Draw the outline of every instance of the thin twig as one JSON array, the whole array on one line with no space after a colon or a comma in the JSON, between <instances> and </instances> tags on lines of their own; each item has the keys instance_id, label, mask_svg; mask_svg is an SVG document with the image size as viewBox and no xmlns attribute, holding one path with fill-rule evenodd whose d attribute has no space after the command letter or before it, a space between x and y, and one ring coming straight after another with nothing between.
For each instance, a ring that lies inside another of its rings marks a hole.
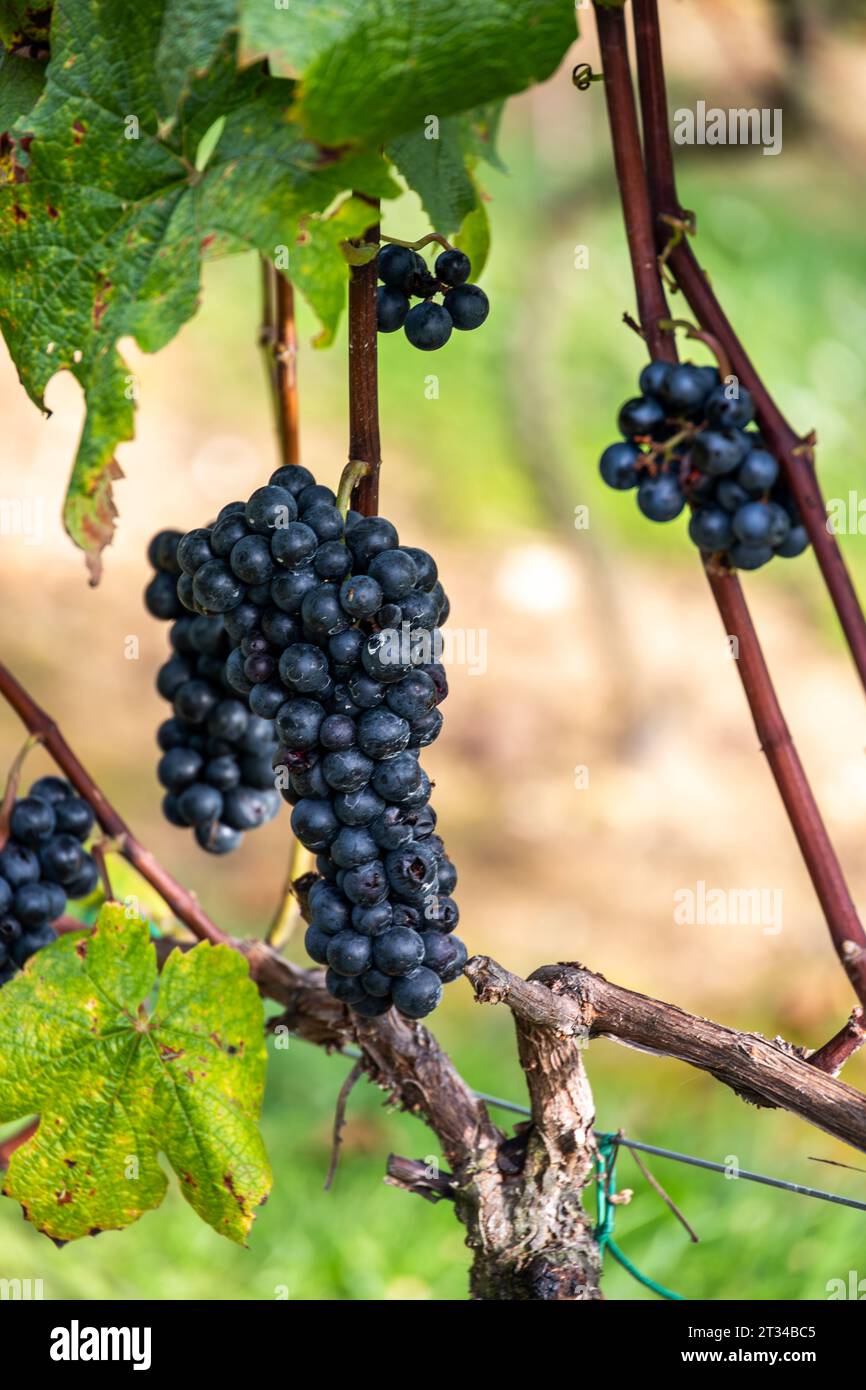
<instances>
[{"instance_id":1,"label":"thin twig","mask_svg":"<svg viewBox=\"0 0 866 1390\"><path fill-rule=\"evenodd\" d=\"M29 753L41 740L39 735L33 734L27 738L10 766L0 809L0 850L6 843L9 835L11 818L18 792L23 765Z\"/></svg>"},{"instance_id":2,"label":"thin twig","mask_svg":"<svg viewBox=\"0 0 866 1390\"><path fill-rule=\"evenodd\" d=\"M691 1225L680 1209L647 1167L635 1149L629 1149L632 1158L644 1178L657 1193L686 1231L692 1243L699 1243L699 1238Z\"/></svg>"},{"instance_id":3,"label":"thin twig","mask_svg":"<svg viewBox=\"0 0 866 1390\"><path fill-rule=\"evenodd\" d=\"M342 1133L346 1119L346 1109L349 1097L355 1085L363 1074L363 1063L359 1060L354 1065L343 1082L338 1095L335 1111L331 1157L327 1174L324 1185L324 1191L330 1191L338 1166L340 1149L342 1142Z\"/></svg>"},{"instance_id":4,"label":"thin twig","mask_svg":"<svg viewBox=\"0 0 866 1390\"><path fill-rule=\"evenodd\" d=\"M111 902L117 901L112 889L106 858L106 851L117 847L106 839L102 838L91 845L91 853L98 869L106 901Z\"/></svg>"}]
</instances>

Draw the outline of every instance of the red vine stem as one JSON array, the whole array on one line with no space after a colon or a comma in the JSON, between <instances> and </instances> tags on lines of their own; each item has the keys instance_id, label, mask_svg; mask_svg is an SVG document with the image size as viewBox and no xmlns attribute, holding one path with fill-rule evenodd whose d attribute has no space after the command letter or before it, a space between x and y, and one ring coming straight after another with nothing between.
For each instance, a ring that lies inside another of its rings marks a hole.
<instances>
[{"instance_id":1,"label":"red vine stem","mask_svg":"<svg viewBox=\"0 0 866 1390\"><path fill-rule=\"evenodd\" d=\"M275 340L275 386L278 402L279 430L283 465L300 463L298 390L297 377L297 339L294 306L294 291L291 283L285 275L276 271Z\"/></svg>"},{"instance_id":2,"label":"red vine stem","mask_svg":"<svg viewBox=\"0 0 866 1390\"><path fill-rule=\"evenodd\" d=\"M682 237L668 252L666 262L700 323L719 340L739 380L747 387L755 402L757 420L765 442L781 464L799 508L825 582L862 683L866 689L866 620L834 534L827 529L825 503L816 477L811 447L798 437L773 400L718 301L691 248L688 237ZM669 134L667 102L657 0L633 0L633 15L648 177L657 248L663 250L672 229L662 218L684 219L684 212L677 197L672 149Z\"/></svg>"},{"instance_id":3,"label":"red vine stem","mask_svg":"<svg viewBox=\"0 0 866 1390\"><path fill-rule=\"evenodd\" d=\"M765 752L828 924L833 943L861 1003L866 1003L866 937L783 715L736 573L705 563L707 576L727 634L737 639L737 666L762 747ZM638 301L640 319L651 355L669 361L676 361L676 343L658 325L669 316L655 256L647 257L647 240L652 241L652 212L641 150L622 9L609 9L595 5L608 107L627 236Z\"/></svg>"},{"instance_id":4,"label":"red vine stem","mask_svg":"<svg viewBox=\"0 0 866 1390\"><path fill-rule=\"evenodd\" d=\"M262 257L262 323L260 341L265 353L266 368L274 404L275 419L282 465L300 463L297 363L297 337L294 308L294 291L290 280L267 259Z\"/></svg>"},{"instance_id":5,"label":"red vine stem","mask_svg":"<svg viewBox=\"0 0 866 1390\"><path fill-rule=\"evenodd\" d=\"M119 851L162 897L176 916L200 939L216 944L232 944L229 937L208 917L192 894L178 883L137 839L66 742L56 723L34 700L5 665L0 662L0 694L14 710L30 733L36 735L79 794L90 804L103 831L115 842Z\"/></svg>"},{"instance_id":6,"label":"red vine stem","mask_svg":"<svg viewBox=\"0 0 866 1390\"><path fill-rule=\"evenodd\" d=\"M357 482L351 494L351 506L364 515L376 515L378 511L379 472L381 461L381 450L378 409L378 359L376 299L377 271L375 258L364 265L351 267L348 300L349 404L350 425L349 436L349 461L371 464L370 471ZM368 243L379 243L379 227L376 223L367 229L364 240ZM379 203L364 199L372 204L378 217Z\"/></svg>"}]
</instances>

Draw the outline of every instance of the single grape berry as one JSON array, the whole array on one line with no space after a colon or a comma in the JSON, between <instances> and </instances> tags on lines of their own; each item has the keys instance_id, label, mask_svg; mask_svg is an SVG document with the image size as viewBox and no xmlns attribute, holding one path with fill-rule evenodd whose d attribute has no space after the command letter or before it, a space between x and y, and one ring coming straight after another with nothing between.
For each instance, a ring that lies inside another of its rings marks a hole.
<instances>
[{"instance_id":1,"label":"single grape berry","mask_svg":"<svg viewBox=\"0 0 866 1390\"><path fill-rule=\"evenodd\" d=\"M422 966L411 974L395 980L393 985L392 994L394 1004L401 1013L410 1018L416 1019L424 1017L436 1008L442 997L442 983L435 973L426 967Z\"/></svg>"},{"instance_id":2,"label":"single grape berry","mask_svg":"<svg viewBox=\"0 0 866 1390\"><path fill-rule=\"evenodd\" d=\"M662 398L670 413L676 416L696 412L703 407L709 391L708 381L703 368L687 363L672 366L665 379L662 388Z\"/></svg>"},{"instance_id":3,"label":"single grape berry","mask_svg":"<svg viewBox=\"0 0 866 1390\"><path fill-rule=\"evenodd\" d=\"M16 801L12 811L9 827L12 835L23 844L35 847L52 835L56 825L56 813L51 803L39 797L31 796Z\"/></svg>"},{"instance_id":4,"label":"single grape berry","mask_svg":"<svg viewBox=\"0 0 866 1390\"><path fill-rule=\"evenodd\" d=\"M59 834L44 842L38 850L39 864L45 877L61 884L65 883L74 878L81 870L85 861L85 853L80 843L75 837L65 834Z\"/></svg>"},{"instance_id":5,"label":"single grape berry","mask_svg":"<svg viewBox=\"0 0 866 1390\"><path fill-rule=\"evenodd\" d=\"M270 538L275 529L289 524L297 519L298 509L294 495L287 489L270 484L255 490L246 504L245 513L247 523L253 531Z\"/></svg>"},{"instance_id":6,"label":"single grape berry","mask_svg":"<svg viewBox=\"0 0 866 1390\"><path fill-rule=\"evenodd\" d=\"M372 906L384 900L388 893L388 881L382 861L376 860L348 870L344 871L342 881L342 890L352 903L367 906Z\"/></svg>"},{"instance_id":7,"label":"single grape berry","mask_svg":"<svg viewBox=\"0 0 866 1390\"><path fill-rule=\"evenodd\" d=\"M195 838L200 847L210 853L220 855L229 853L239 847L243 839L243 835L238 831L219 821L213 822L195 827Z\"/></svg>"},{"instance_id":8,"label":"single grape berry","mask_svg":"<svg viewBox=\"0 0 866 1390\"><path fill-rule=\"evenodd\" d=\"M367 828L360 826L343 826L329 848L330 857L339 868L350 869L369 862L378 858L378 849L375 841Z\"/></svg>"},{"instance_id":9,"label":"single grape berry","mask_svg":"<svg viewBox=\"0 0 866 1390\"><path fill-rule=\"evenodd\" d=\"M357 742L361 751L374 760L387 759L400 752L407 746L411 732L408 721L388 709L377 708L363 713L357 723Z\"/></svg>"},{"instance_id":10,"label":"single grape berry","mask_svg":"<svg viewBox=\"0 0 866 1390\"><path fill-rule=\"evenodd\" d=\"M769 491L778 479L779 469L776 459L764 449L752 449L746 456L737 475L737 481L746 492L756 495Z\"/></svg>"},{"instance_id":11,"label":"single grape berry","mask_svg":"<svg viewBox=\"0 0 866 1390\"><path fill-rule=\"evenodd\" d=\"M353 930L349 929L339 932L331 938L327 950L327 960L332 969L345 976L354 976L362 974L372 964L373 952L369 938Z\"/></svg>"},{"instance_id":12,"label":"single grape berry","mask_svg":"<svg viewBox=\"0 0 866 1390\"><path fill-rule=\"evenodd\" d=\"M488 297L479 286L471 284L463 284L448 291L444 297L444 307L453 322L454 327L461 331L471 331L481 326L489 316L490 308Z\"/></svg>"},{"instance_id":13,"label":"single grape berry","mask_svg":"<svg viewBox=\"0 0 866 1390\"><path fill-rule=\"evenodd\" d=\"M692 461L699 470L711 476L717 476L730 473L740 465L744 456L745 442L743 436L733 431L705 429L699 433L692 450Z\"/></svg>"},{"instance_id":14,"label":"single grape berry","mask_svg":"<svg viewBox=\"0 0 866 1390\"><path fill-rule=\"evenodd\" d=\"M802 524L793 524L785 540L777 546L775 553L784 558L793 558L802 553L807 547L809 543L808 533Z\"/></svg>"},{"instance_id":15,"label":"single grape berry","mask_svg":"<svg viewBox=\"0 0 866 1390\"><path fill-rule=\"evenodd\" d=\"M232 513L224 517L216 523L211 534L210 543L215 556L219 558L227 558L236 544L242 539L248 536L248 528L243 514Z\"/></svg>"},{"instance_id":16,"label":"single grape berry","mask_svg":"<svg viewBox=\"0 0 866 1390\"><path fill-rule=\"evenodd\" d=\"M181 605L177 592L177 582L175 576L160 570L155 574L146 588L144 596L146 606L151 615L164 621L172 619L181 613Z\"/></svg>"},{"instance_id":17,"label":"single grape berry","mask_svg":"<svg viewBox=\"0 0 866 1390\"><path fill-rule=\"evenodd\" d=\"M746 502L733 516L733 530L738 540L749 546L763 546L768 543L773 529L773 517L767 506L759 502Z\"/></svg>"},{"instance_id":18,"label":"single grape berry","mask_svg":"<svg viewBox=\"0 0 866 1390\"><path fill-rule=\"evenodd\" d=\"M661 361L652 361L644 366L639 377L639 389L645 395L661 397L664 391L669 376L672 370L672 364Z\"/></svg>"},{"instance_id":19,"label":"single grape berry","mask_svg":"<svg viewBox=\"0 0 866 1390\"><path fill-rule=\"evenodd\" d=\"M637 497L639 508L648 519L659 522L666 522L678 517L685 505L685 496L676 479L671 474L660 474L655 478L647 478L639 487Z\"/></svg>"},{"instance_id":20,"label":"single grape berry","mask_svg":"<svg viewBox=\"0 0 866 1390\"><path fill-rule=\"evenodd\" d=\"M410 279L416 270L416 255L410 248L387 244L379 251L377 259L377 271L379 279L386 285L398 290L406 290Z\"/></svg>"},{"instance_id":21,"label":"single grape berry","mask_svg":"<svg viewBox=\"0 0 866 1390\"><path fill-rule=\"evenodd\" d=\"M304 798L294 807L291 818L292 831L305 847L315 852L326 850L335 838L340 829L340 825L329 801L321 799Z\"/></svg>"},{"instance_id":22,"label":"single grape berry","mask_svg":"<svg viewBox=\"0 0 866 1390\"><path fill-rule=\"evenodd\" d=\"M376 305L378 331L382 333L392 333L402 328L411 307L408 295L403 290L387 285L381 285L377 288Z\"/></svg>"},{"instance_id":23,"label":"single grape berry","mask_svg":"<svg viewBox=\"0 0 866 1390\"><path fill-rule=\"evenodd\" d=\"M71 797L54 805L56 830L59 832L71 834L81 841L85 840L93 828L95 821L95 815L89 804L81 798Z\"/></svg>"},{"instance_id":24,"label":"single grape berry","mask_svg":"<svg viewBox=\"0 0 866 1390\"><path fill-rule=\"evenodd\" d=\"M640 450L630 441L622 441L609 445L603 452L599 465L601 476L607 485L618 490L625 490L636 486L640 478L636 465L642 456Z\"/></svg>"},{"instance_id":25,"label":"single grape berry","mask_svg":"<svg viewBox=\"0 0 866 1390\"><path fill-rule=\"evenodd\" d=\"M177 560L182 572L192 577L200 567L213 558L213 553L210 543L210 528L196 528L184 535L177 545Z\"/></svg>"},{"instance_id":26,"label":"single grape berry","mask_svg":"<svg viewBox=\"0 0 866 1390\"><path fill-rule=\"evenodd\" d=\"M164 530L157 533L149 544L147 552L148 561L154 569L163 571L176 576L181 571L177 559L177 548L183 533L175 530Z\"/></svg>"},{"instance_id":27,"label":"single grape berry","mask_svg":"<svg viewBox=\"0 0 866 1390\"><path fill-rule=\"evenodd\" d=\"M729 513L720 508L700 508L693 513L689 523L689 535L693 542L703 551L713 553L724 550L734 541L734 534Z\"/></svg>"},{"instance_id":28,"label":"single grape berry","mask_svg":"<svg viewBox=\"0 0 866 1390\"><path fill-rule=\"evenodd\" d=\"M742 428L754 418L754 407L751 395L745 387L740 387L735 394L729 394L732 388L720 384L710 393L706 403L706 413L708 421L719 428L729 429Z\"/></svg>"},{"instance_id":29,"label":"single grape berry","mask_svg":"<svg viewBox=\"0 0 866 1390\"><path fill-rule=\"evenodd\" d=\"M315 533L320 543L342 539L344 531L344 523L341 513L334 503L322 499L314 502L302 512L302 519Z\"/></svg>"},{"instance_id":30,"label":"single grape berry","mask_svg":"<svg viewBox=\"0 0 866 1390\"><path fill-rule=\"evenodd\" d=\"M393 977L405 975L418 968L424 957L424 943L421 935L410 928L400 927L393 927L373 940L372 948L372 958L376 968L384 974Z\"/></svg>"},{"instance_id":31,"label":"single grape berry","mask_svg":"<svg viewBox=\"0 0 866 1390\"><path fill-rule=\"evenodd\" d=\"M447 308L429 301L424 301L410 309L404 324L404 330L407 338L413 346L424 351L437 350L444 346L450 337L454 324L450 313Z\"/></svg>"},{"instance_id":32,"label":"single grape berry","mask_svg":"<svg viewBox=\"0 0 866 1390\"><path fill-rule=\"evenodd\" d=\"M208 561L197 570L193 580L193 595L196 602L202 609L210 613L221 613L237 605L245 596L245 588L225 561L215 559Z\"/></svg>"},{"instance_id":33,"label":"single grape berry","mask_svg":"<svg viewBox=\"0 0 866 1390\"><path fill-rule=\"evenodd\" d=\"M179 813L189 825L196 826L205 824L219 817L223 807L223 796L214 786L204 783L193 783L180 793L177 802Z\"/></svg>"},{"instance_id":34,"label":"single grape berry","mask_svg":"<svg viewBox=\"0 0 866 1390\"><path fill-rule=\"evenodd\" d=\"M618 426L622 434L630 438L656 437L664 424L666 416L665 409L660 402L653 397L641 396L626 401L619 411Z\"/></svg>"},{"instance_id":35,"label":"single grape berry","mask_svg":"<svg viewBox=\"0 0 866 1390\"><path fill-rule=\"evenodd\" d=\"M47 775L34 782L28 794L32 797L38 797L53 804L66 799L74 795L71 785L64 779L55 775Z\"/></svg>"},{"instance_id":36,"label":"single grape berry","mask_svg":"<svg viewBox=\"0 0 866 1390\"><path fill-rule=\"evenodd\" d=\"M750 546L743 542L738 542L728 551L728 558L736 568L748 571L758 569L772 559L774 552L769 545Z\"/></svg>"},{"instance_id":37,"label":"single grape berry","mask_svg":"<svg viewBox=\"0 0 866 1390\"><path fill-rule=\"evenodd\" d=\"M229 558L229 563L234 574L247 585L258 585L269 581L276 573L276 566L272 555L270 542L265 536L245 534L232 548Z\"/></svg>"},{"instance_id":38,"label":"single grape berry","mask_svg":"<svg viewBox=\"0 0 866 1390\"><path fill-rule=\"evenodd\" d=\"M307 487L315 484L315 479L309 469L297 464L290 464L279 467L269 478L269 483L286 489L296 496ZM239 504L241 510L245 510L245 504Z\"/></svg>"},{"instance_id":39,"label":"single grape berry","mask_svg":"<svg viewBox=\"0 0 866 1390\"><path fill-rule=\"evenodd\" d=\"M469 257L463 252L456 248L451 248L442 252L437 256L434 267L434 272L437 279L444 284L455 287L465 284L471 273L471 263Z\"/></svg>"},{"instance_id":40,"label":"single grape berry","mask_svg":"<svg viewBox=\"0 0 866 1390\"><path fill-rule=\"evenodd\" d=\"M417 582L417 568L411 555L400 547L378 552L369 562L368 573L379 585L385 599L392 602L399 601L409 594Z\"/></svg>"},{"instance_id":41,"label":"single grape berry","mask_svg":"<svg viewBox=\"0 0 866 1390\"><path fill-rule=\"evenodd\" d=\"M771 520L771 527L768 542L775 550L785 542L791 530L792 525L790 517L784 508L776 502L771 501L766 504Z\"/></svg>"}]
</instances>

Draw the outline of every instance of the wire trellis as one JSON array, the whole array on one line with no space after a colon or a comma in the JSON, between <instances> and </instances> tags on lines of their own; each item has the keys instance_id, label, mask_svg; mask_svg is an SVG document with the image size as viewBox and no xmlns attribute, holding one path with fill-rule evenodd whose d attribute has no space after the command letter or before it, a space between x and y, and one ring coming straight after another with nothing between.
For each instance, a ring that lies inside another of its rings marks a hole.
<instances>
[{"instance_id":1,"label":"wire trellis","mask_svg":"<svg viewBox=\"0 0 866 1390\"><path fill-rule=\"evenodd\" d=\"M734 1172L724 1164L645 1143L618 1134L618 1143L624 1147L724 1175L731 1180L740 1179L786 1191L802 1196L852 1208L861 1211L866 1211L866 1203L846 1196L739 1168ZM531 1112L527 1107L482 1091L472 1090L473 1096L491 1106L525 1117L531 1117ZM337 1054L356 1060L363 1056L358 1048L333 1049ZM308 1041L300 1037L298 1041Z\"/></svg>"}]
</instances>

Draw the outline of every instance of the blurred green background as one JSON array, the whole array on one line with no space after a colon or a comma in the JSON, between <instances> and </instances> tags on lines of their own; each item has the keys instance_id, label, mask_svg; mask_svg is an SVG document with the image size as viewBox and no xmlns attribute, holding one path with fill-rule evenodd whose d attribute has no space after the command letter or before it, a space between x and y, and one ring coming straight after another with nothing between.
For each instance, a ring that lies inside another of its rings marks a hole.
<instances>
[{"instance_id":1,"label":"blurred green background","mask_svg":"<svg viewBox=\"0 0 866 1390\"><path fill-rule=\"evenodd\" d=\"M765 765L684 523L654 527L598 480L595 463L643 361L639 341L621 322L634 305L600 89L574 91L570 65L596 56L590 16L579 10L586 33L552 81L510 105L500 144L508 175L483 170L495 240L483 282L494 306L487 326L424 358L397 336L380 340L384 464L381 503L408 542L431 548L453 601L452 625L485 638L485 669L454 666L444 736L428 755L442 831L460 871L461 932L469 945L523 972L554 959L578 959L622 983L731 1024L817 1047L839 1027L853 1004ZM137 441L120 451L119 526L99 589L87 589L83 564L59 529L58 509L82 414L76 384L66 376L51 382L46 423L26 400L5 357L1 376L0 498L30 499L45 534L0 536L2 650L145 841L229 931L262 933L274 908L288 857L287 818L255 835L231 862L211 862L159 816L153 732L165 712L152 687L166 635L141 609L146 540L161 525L193 526L261 482L275 463L268 402L256 349L258 266L240 257L210 268L199 315L161 355L149 359L126 345L141 391ZM866 419L866 246L863 239L866 47L862 4L824 7L673 0L662 5L672 105L782 106L784 150L773 159L750 147L679 150L680 196L698 215L697 253L762 373L798 430L817 429L819 474L829 498L863 490ZM386 1154L437 1155L434 1138L363 1082L354 1091L334 1190L323 1193L336 1095L349 1063L299 1043L272 1054L263 1124L276 1184L245 1251L232 1248L200 1223L176 1193L132 1230L56 1250L2 1201L0 1277L42 1277L47 1298L463 1299L469 1258L448 1204L434 1207L382 1184ZM649 1163L701 1236L694 1247L625 1155L619 1181L636 1195L618 1214L618 1242L643 1270L690 1298L818 1299L861 1260L866 1215L651 1159ZM749 577L746 587L795 737L858 900L866 901L862 839L866 813L866 709L810 555ZM811 1156L857 1162L859 1157L786 1115L750 1109L715 1082L685 1068L596 1041L587 1054L601 1128L866 1199L865 1175L814 1163ZM474 1005L463 982L449 989L434 1029L472 1085L521 1103L525 1098L507 1014ZM315 325L300 308L302 456L322 482L336 483L346 451L345 339L326 354L306 349ZM673 894L702 880L711 886L781 888L783 931L674 925ZM429 229L409 197L387 208L384 231L405 239ZM840 542L861 589L866 585L866 546L856 530ZM652 1297L611 1264L603 1288L612 1299ZM9 763L22 738L15 718L0 709L1 756ZM118 867L118 882L158 915L159 903ZM574 507L589 506L590 529L574 530ZM863 1087L866 1064L855 1059L845 1079ZM588 768L589 787L575 789L575 768Z\"/></svg>"}]
</instances>

